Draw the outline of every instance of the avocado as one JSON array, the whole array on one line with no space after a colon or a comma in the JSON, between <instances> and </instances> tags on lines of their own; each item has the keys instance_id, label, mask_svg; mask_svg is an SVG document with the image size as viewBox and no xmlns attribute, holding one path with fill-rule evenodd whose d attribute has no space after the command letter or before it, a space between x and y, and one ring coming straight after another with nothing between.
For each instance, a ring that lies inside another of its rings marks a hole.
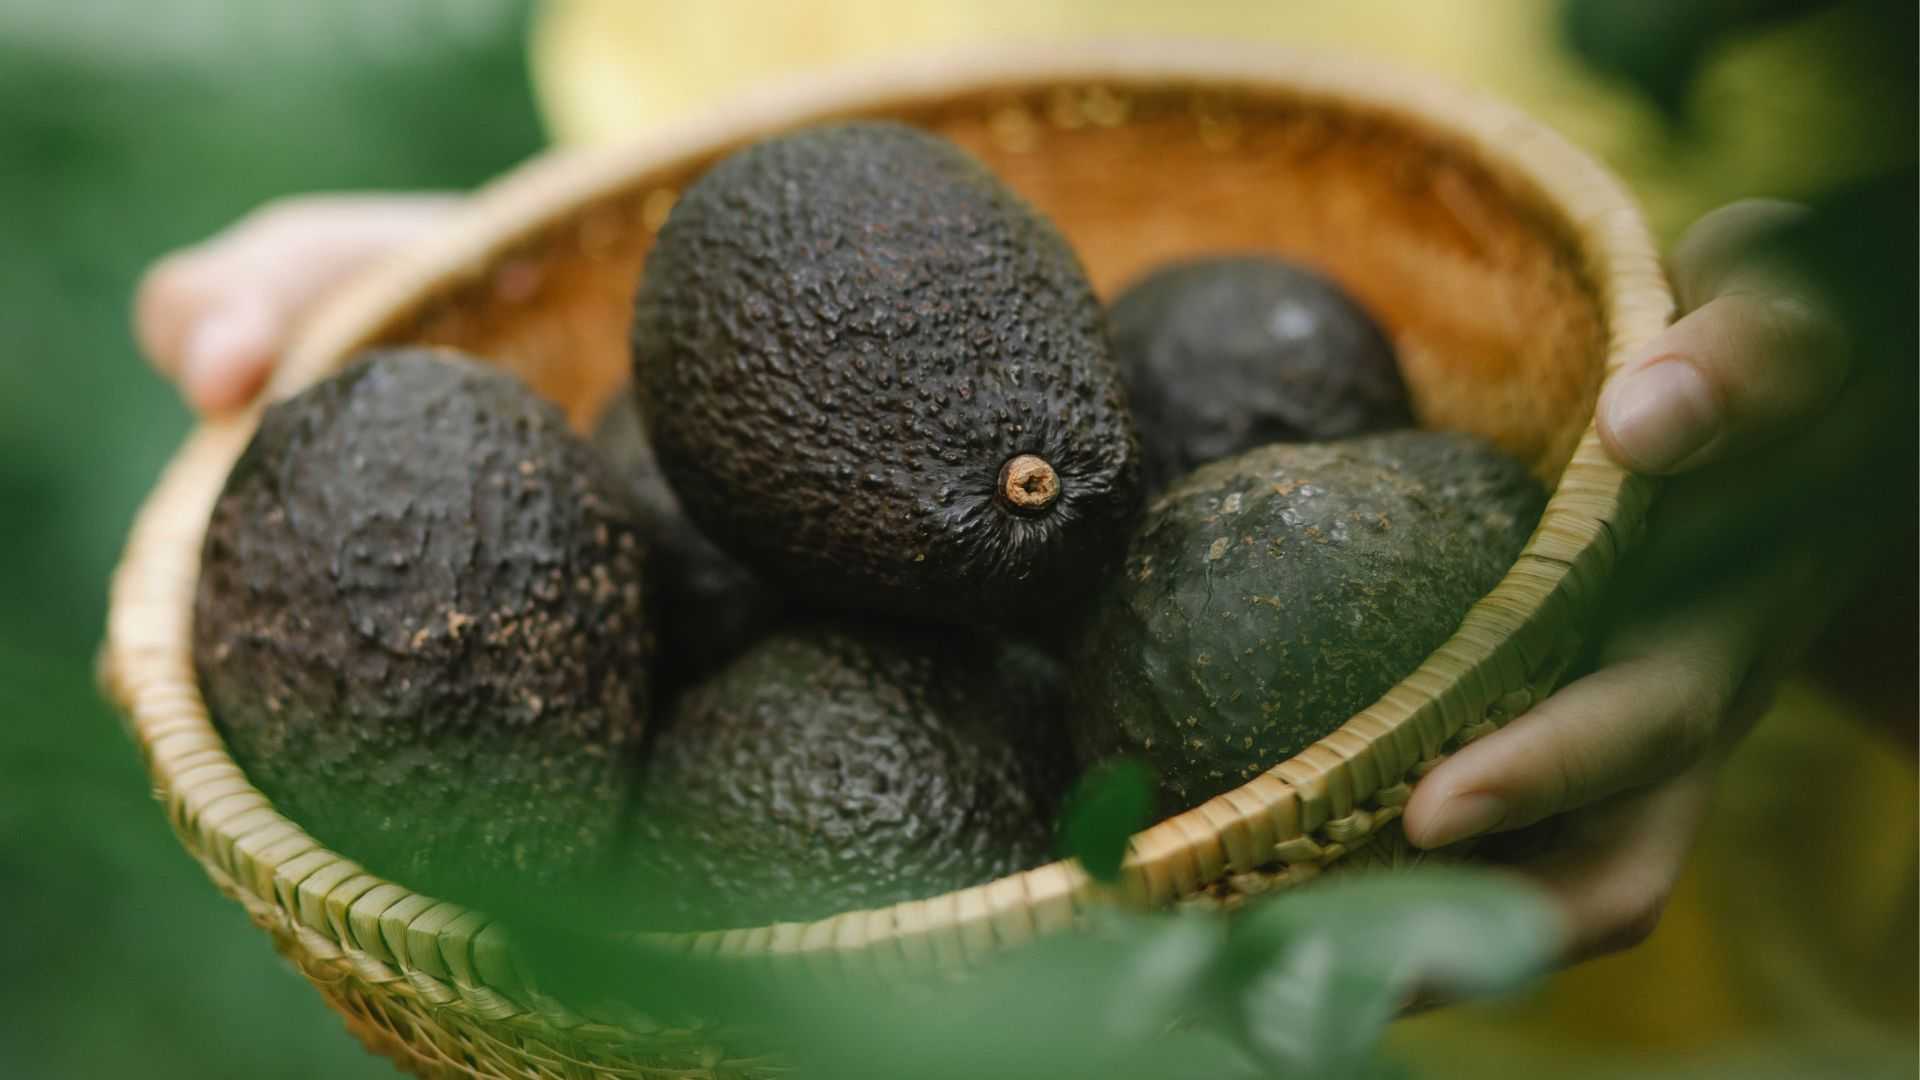
<instances>
[{"instance_id":1,"label":"avocado","mask_svg":"<svg viewBox=\"0 0 1920 1080\"><path fill-rule=\"evenodd\" d=\"M649 586L655 607L660 654L656 664L656 692L669 694L720 667L778 624L784 606L781 597L756 574L716 546L688 519L660 470L630 388L615 396L596 426L591 441L632 496L650 552Z\"/></svg>"},{"instance_id":2,"label":"avocado","mask_svg":"<svg viewBox=\"0 0 1920 1080\"><path fill-rule=\"evenodd\" d=\"M1049 853L1051 816L1071 768L1063 724L1064 676L1033 650L950 629L815 622L779 631L679 699L651 741L633 833L634 896L647 929L714 929L818 918L978 884L1043 862Z\"/></svg>"},{"instance_id":3,"label":"avocado","mask_svg":"<svg viewBox=\"0 0 1920 1080\"><path fill-rule=\"evenodd\" d=\"M1200 258L1160 268L1118 295L1107 312L1115 357L1122 371L1141 441L1148 490L1156 493L1200 465L1271 443L1325 441L1414 426L1408 396L1390 340L1365 310L1334 281L1310 269L1274 257L1246 255Z\"/></svg>"},{"instance_id":4,"label":"avocado","mask_svg":"<svg viewBox=\"0 0 1920 1080\"><path fill-rule=\"evenodd\" d=\"M1272 445L1200 468L1156 500L1132 540L1123 568L1095 604L1069 665L1075 690L1074 739L1084 760L1134 755L1158 770L1166 809L1187 809L1293 756L1371 704L1446 641L1471 606L1498 583L1518 556L1543 508L1545 495L1524 466L1477 439L1457 434L1405 431L1322 444Z\"/></svg>"},{"instance_id":5,"label":"avocado","mask_svg":"<svg viewBox=\"0 0 1920 1080\"><path fill-rule=\"evenodd\" d=\"M379 352L267 411L216 500L205 540L192 624L194 659L204 698L233 758L276 807L328 846L411 888L459 898L502 888L582 881L604 868L620 837L648 711L651 635L644 617L646 548L626 497L587 444L568 431L562 415L510 376L444 353L410 349Z\"/></svg>"},{"instance_id":6,"label":"avocado","mask_svg":"<svg viewBox=\"0 0 1920 1080\"><path fill-rule=\"evenodd\" d=\"M1073 610L1116 563L1140 503L1137 443L1097 302L1078 262L1056 230L958 147L903 125L870 122L807 129L754 144L719 162L678 198L647 260L635 305L632 346L643 415L662 467L692 519L715 541L781 586L824 605L933 621L1018 626L1045 624Z\"/></svg>"}]
</instances>

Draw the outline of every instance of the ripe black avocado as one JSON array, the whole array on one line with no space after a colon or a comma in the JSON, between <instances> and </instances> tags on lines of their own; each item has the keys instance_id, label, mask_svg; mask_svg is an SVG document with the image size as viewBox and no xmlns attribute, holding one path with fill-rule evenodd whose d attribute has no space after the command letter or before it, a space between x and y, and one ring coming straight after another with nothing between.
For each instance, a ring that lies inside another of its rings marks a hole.
<instances>
[{"instance_id":1,"label":"ripe black avocado","mask_svg":"<svg viewBox=\"0 0 1920 1080\"><path fill-rule=\"evenodd\" d=\"M1075 609L1115 564L1140 506L1138 446L1097 301L1074 255L1054 228L957 146L901 124L868 122L813 128L756 143L723 160L682 193L647 260L632 323L636 379L652 444L688 514L710 537L782 586L829 606L937 621L1018 626L1056 621Z\"/></svg>"},{"instance_id":2,"label":"ripe black avocado","mask_svg":"<svg viewBox=\"0 0 1920 1080\"><path fill-rule=\"evenodd\" d=\"M682 695L651 740L633 836L634 898L640 924L650 929L713 929L817 918L970 886L1039 864L1048 857L1054 804L1070 778L1070 754L1063 725L1064 683L1057 666L1025 646L1003 644L951 629L826 622L800 625L765 638L727 668Z\"/></svg>"},{"instance_id":3,"label":"ripe black avocado","mask_svg":"<svg viewBox=\"0 0 1920 1080\"><path fill-rule=\"evenodd\" d=\"M1414 426L1407 393L1390 340L1365 310L1332 280L1310 269L1274 257L1245 255L1201 258L1162 267L1130 287L1110 304L1108 315L1115 356L1125 380L1142 445L1148 491L1158 492L1200 465L1270 443L1324 441Z\"/></svg>"},{"instance_id":4,"label":"ripe black avocado","mask_svg":"<svg viewBox=\"0 0 1920 1080\"><path fill-rule=\"evenodd\" d=\"M382 351L268 410L217 499L205 541L194 611L194 657L204 697L234 759L275 806L330 847L409 887L459 899L509 888L583 881L602 871L621 834L649 705L650 631L644 617L645 546L627 500L591 449L568 430L560 413L510 376L438 351Z\"/></svg>"},{"instance_id":5,"label":"ripe black avocado","mask_svg":"<svg viewBox=\"0 0 1920 1080\"><path fill-rule=\"evenodd\" d=\"M649 577L660 655L656 664L656 691L669 694L717 669L777 625L784 607L780 594L766 584L762 578L705 537L686 516L657 463L630 387L614 397L593 431L592 441L632 496L649 543L651 566Z\"/></svg>"},{"instance_id":6,"label":"ripe black avocado","mask_svg":"<svg viewBox=\"0 0 1920 1080\"><path fill-rule=\"evenodd\" d=\"M1130 755L1147 761L1160 774L1164 809L1187 809L1289 758L1371 704L1442 644L1476 601L1495 586L1518 556L1544 505L1544 493L1522 465L1480 441L1460 434L1405 431L1324 444L1272 445L1200 468L1156 500L1133 538L1125 564L1096 604L1069 666L1075 687L1074 738L1084 760Z\"/></svg>"}]
</instances>

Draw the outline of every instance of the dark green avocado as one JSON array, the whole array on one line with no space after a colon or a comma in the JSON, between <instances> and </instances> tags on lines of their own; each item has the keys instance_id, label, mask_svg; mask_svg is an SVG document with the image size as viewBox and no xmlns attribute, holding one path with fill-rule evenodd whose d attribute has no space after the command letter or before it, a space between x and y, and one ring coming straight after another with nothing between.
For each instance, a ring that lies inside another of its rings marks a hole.
<instances>
[{"instance_id":1,"label":"dark green avocado","mask_svg":"<svg viewBox=\"0 0 1920 1080\"><path fill-rule=\"evenodd\" d=\"M650 744L632 852L641 925L653 929L712 929L818 918L970 886L1039 864L1048 856L1054 803L1069 780L1070 756L1062 724L1064 687L1058 668L1023 646L1002 646L965 633L892 626L827 623L787 629L763 640L730 666L682 696Z\"/></svg>"},{"instance_id":2,"label":"dark green avocado","mask_svg":"<svg viewBox=\"0 0 1920 1080\"><path fill-rule=\"evenodd\" d=\"M1518 556L1544 505L1544 494L1522 465L1474 438L1455 434L1406 431L1323 444L1273 445L1202 467L1155 501L1132 541L1122 572L1100 596L1070 665L1075 691L1074 738L1084 760L1136 755L1159 771L1165 810L1182 810L1239 784L1300 751L1379 698L1451 636L1470 606L1496 585Z\"/></svg>"},{"instance_id":3,"label":"dark green avocado","mask_svg":"<svg viewBox=\"0 0 1920 1080\"><path fill-rule=\"evenodd\" d=\"M660 653L656 666L656 690L669 694L723 665L777 625L784 606L780 595L756 574L706 538L686 516L657 463L630 389L617 395L596 426L592 441L633 497L650 551L649 585L655 607Z\"/></svg>"},{"instance_id":4,"label":"dark green avocado","mask_svg":"<svg viewBox=\"0 0 1920 1080\"><path fill-rule=\"evenodd\" d=\"M1391 342L1369 314L1336 283L1315 271L1277 258L1251 255L1202 258L1163 267L1130 287L1112 302L1108 315L1115 357L1123 373L1141 441L1148 490L1158 492L1200 465L1275 442L1325 441L1413 426L1414 419Z\"/></svg>"},{"instance_id":5,"label":"dark green avocado","mask_svg":"<svg viewBox=\"0 0 1920 1080\"><path fill-rule=\"evenodd\" d=\"M1056 621L1077 607L1114 566L1139 507L1138 448L1099 308L1079 264L1057 231L972 158L943 140L894 123L855 123L807 130L757 143L724 160L684 191L647 259L632 326L637 383L652 444L687 513L710 537L780 585L829 606L937 621L1019 625Z\"/></svg>"},{"instance_id":6,"label":"dark green avocado","mask_svg":"<svg viewBox=\"0 0 1920 1080\"><path fill-rule=\"evenodd\" d=\"M437 351L383 351L267 411L215 504L204 546L194 614L194 657L205 701L236 762L278 808L328 846L409 887L459 899L497 888L553 885L597 874L619 840L648 709L650 631L643 615L645 548L628 500L587 444L569 432L560 413L509 376Z\"/></svg>"}]
</instances>

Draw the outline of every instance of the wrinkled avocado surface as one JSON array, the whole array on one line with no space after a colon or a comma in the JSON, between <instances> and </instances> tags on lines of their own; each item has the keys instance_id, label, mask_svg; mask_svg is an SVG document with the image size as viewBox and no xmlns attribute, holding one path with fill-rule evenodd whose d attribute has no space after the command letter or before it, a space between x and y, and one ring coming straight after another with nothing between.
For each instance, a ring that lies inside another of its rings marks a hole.
<instances>
[{"instance_id":1,"label":"wrinkled avocado surface","mask_svg":"<svg viewBox=\"0 0 1920 1080\"><path fill-rule=\"evenodd\" d=\"M946 141L895 123L852 123L809 129L756 143L723 160L681 194L647 259L632 324L636 380L654 449L686 511L717 542L781 585L824 605L937 621L1010 625L1057 620L1091 592L1116 562L1140 503L1137 444L1097 302L1076 259L1056 230L973 159ZM1024 454L1045 461L1056 485L1034 485L1044 508L1010 503L1003 471Z\"/></svg>"},{"instance_id":2,"label":"wrinkled avocado surface","mask_svg":"<svg viewBox=\"0 0 1920 1080\"><path fill-rule=\"evenodd\" d=\"M1129 754L1149 762L1160 774L1165 810L1184 809L1231 788L1297 753L1379 698L1449 637L1473 603L1496 585L1521 551L1544 505L1544 493L1522 465L1476 439L1458 434L1406 431L1330 443L1268 446L1201 468L1157 499L1134 536L1123 569L1098 600L1070 665L1075 686L1074 738L1085 761Z\"/></svg>"},{"instance_id":3,"label":"wrinkled avocado surface","mask_svg":"<svg viewBox=\"0 0 1920 1080\"><path fill-rule=\"evenodd\" d=\"M651 552L649 580L660 654L656 667L656 690L669 694L723 665L776 625L784 607L781 595L754 572L712 543L687 517L659 467L630 389L615 396L596 427L591 441L632 496Z\"/></svg>"},{"instance_id":4,"label":"wrinkled avocado surface","mask_svg":"<svg viewBox=\"0 0 1920 1080\"><path fill-rule=\"evenodd\" d=\"M1039 864L1047 858L1055 800L1069 779L1070 757L1062 724L1064 685L1057 667L1029 649L990 642L965 633L873 624L819 623L778 632L681 697L651 743L633 836L634 900L640 925L653 929L708 929L817 918L966 887Z\"/></svg>"},{"instance_id":5,"label":"wrinkled avocado surface","mask_svg":"<svg viewBox=\"0 0 1920 1080\"><path fill-rule=\"evenodd\" d=\"M328 846L411 888L461 899L506 883L541 885L577 880L600 869L619 838L648 707L649 630L643 617L644 546L627 501L590 447L567 430L561 414L512 377L442 353L413 350L384 352L268 410L216 502L206 538L194 614L194 656L206 703L236 762L277 807Z\"/></svg>"},{"instance_id":6,"label":"wrinkled avocado surface","mask_svg":"<svg viewBox=\"0 0 1920 1080\"><path fill-rule=\"evenodd\" d=\"M1162 267L1124 291L1108 308L1114 353L1125 380L1141 442L1149 491L1161 491L1196 467L1270 443L1326 441L1413 426L1414 419L1392 344L1367 311L1335 282L1314 270L1273 257L1245 255L1201 258Z\"/></svg>"}]
</instances>

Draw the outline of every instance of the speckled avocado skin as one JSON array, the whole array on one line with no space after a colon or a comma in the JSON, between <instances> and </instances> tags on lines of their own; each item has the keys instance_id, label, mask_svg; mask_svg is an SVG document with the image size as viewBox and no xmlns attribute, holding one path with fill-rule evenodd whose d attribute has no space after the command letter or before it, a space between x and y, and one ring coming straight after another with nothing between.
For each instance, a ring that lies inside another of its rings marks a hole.
<instances>
[{"instance_id":1,"label":"speckled avocado skin","mask_svg":"<svg viewBox=\"0 0 1920 1080\"><path fill-rule=\"evenodd\" d=\"M647 260L633 324L636 379L652 444L690 516L715 540L785 587L832 606L940 621L1012 625L1057 620L1084 598L1115 564L1140 504L1136 441L1099 307L1074 256L1057 232L970 157L943 140L894 123L858 123L810 129L758 143L722 161L681 195ZM995 500L1002 466L1020 454L1039 454L1059 473L1061 493L1045 512L1025 517Z\"/></svg>"},{"instance_id":2,"label":"speckled avocado skin","mask_svg":"<svg viewBox=\"0 0 1920 1080\"><path fill-rule=\"evenodd\" d=\"M758 575L715 545L688 519L657 462L630 388L616 396L596 426L591 440L633 499L650 552L650 584L660 654L655 667L657 692L670 694L716 669L777 625L785 606L782 597Z\"/></svg>"},{"instance_id":3,"label":"speckled avocado skin","mask_svg":"<svg viewBox=\"0 0 1920 1080\"><path fill-rule=\"evenodd\" d=\"M1308 268L1269 256L1206 257L1165 266L1125 290L1108 308L1114 354L1126 384L1141 441L1148 490L1162 490L1198 466L1274 442L1326 441L1413 426L1414 418L1392 344L1367 311L1332 280Z\"/></svg>"},{"instance_id":4,"label":"speckled avocado skin","mask_svg":"<svg viewBox=\"0 0 1920 1080\"><path fill-rule=\"evenodd\" d=\"M708 929L812 918L965 888L1045 861L1055 800L1069 779L1070 755L1062 723L1064 685L1057 667L1028 648L997 644L963 633L891 626L822 623L787 629L764 640L714 677L684 694L652 742L634 834L635 898L640 925L657 929Z\"/></svg>"},{"instance_id":5,"label":"speckled avocado skin","mask_svg":"<svg viewBox=\"0 0 1920 1080\"><path fill-rule=\"evenodd\" d=\"M194 613L194 656L204 696L236 762L276 806L324 843L408 887L454 898L496 888L549 885L597 874L620 837L648 707L649 629L643 618L644 547L627 503L589 446L568 431L560 414L511 377L438 352L386 351L268 410L216 502L205 543Z\"/></svg>"},{"instance_id":6,"label":"speckled avocado skin","mask_svg":"<svg viewBox=\"0 0 1920 1080\"><path fill-rule=\"evenodd\" d=\"M1203 467L1156 500L1133 539L1123 569L1096 604L1071 663L1075 690L1074 738L1085 761L1130 754L1149 762L1161 775L1166 810L1186 808L1240 784L1326 735L1409 673L1452 633L1470 606L1499 582L1522 548L1544 505L1544 494L1522 465L1477 440L1457 434L1405 431L1326 444L1273 445Z\"/></svg>"}]
</instances>

